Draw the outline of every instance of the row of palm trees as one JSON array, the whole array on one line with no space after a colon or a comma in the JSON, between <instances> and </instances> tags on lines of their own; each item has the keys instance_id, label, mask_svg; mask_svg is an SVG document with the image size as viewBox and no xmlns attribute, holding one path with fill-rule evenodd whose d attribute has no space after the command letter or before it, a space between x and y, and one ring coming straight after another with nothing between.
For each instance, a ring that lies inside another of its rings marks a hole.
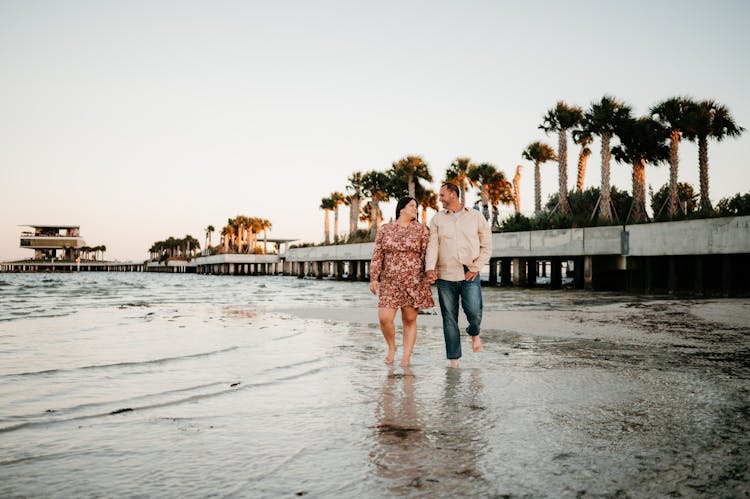
<instances>
[{"instance_id":1,"label":"row of palm trees","mask_svg":"<svg viewBox=\"0 0 750 499\"><path fill-rule=\"evenodd\" d=\"M101 259L103 260L105 253L107 249L105 245L100 245L96 246L83 246L77 249L78 254L82 260L98 260L101 252Z\"/></svg>"},{"instance_id":2,"label":"row of palm trees","mask_svg":"<svg viewBox=\"0 0 750 499\"><path fill-rule=\"evenodd\" d=\"M222 253L245 253L250 254L260 252L265 252L265 243L262 248L258 248L258 235L262 233L265 241L267 238L267 231L273 228L269 220L257 217L251 217L243 215L237 215L236 217L227 219L227 223L221 230L221 242L218 247L213 248L212 239L212 235L215 230L214 226L210 225L205 228L206 242L206 249L211 248Z\"/></svg>"},{"instance_id":3,"label":"row of palm trees","mask_svg":"<svg viewBox=\"0 0 750 499\"><path fill-rule=\"evenodd\" d=\"M349 206L349 232L350 236L356 233L359 221L367 223L370 240L374 240L378 228L383 220L381 203L408 195L415 199L422 211L422 221L426 223L427 209L438 210L437 194L421 181L432 182L433 178L428 165L421 156L406 156L391 164L391 168L385 171L372 170L367 172L355 171L348 179L346 194L336 191L321 199L320 209L324 210L324 244L331 243L330 212L334 213L333 242L339 242L339 209L341 205ZM498 212L498 204L511 204L514 199L513 185L506 179L505 174L490 163L473 164L469 158L459 157L445 170L445 179L458 185L461 195L462 206L466 201L466 192L470 186L479 190L480 203L486 219L490 220L490 206L492 211L492 226L499 229Z\"/></svg>"},{"instance_id":4,"label":"row of palm trees","mask_svg":"<svg viewBox=\"0 0 750 499\"><path fill-rule=\"evenodd\" d=\"M200 250L200 242L190 234L182 238L176 238L172 236L163 241L154 242L149 249L150 259L154 261L164 261L170 259L185 259L189 260L195 256Z\"/></svg>"},{"instance_id":5,"label":"row of palm trees","mask_svg":"<svg viewBox=\"0 0 750 499\"><path fill-rule=\"evenodd\" d=\"M727 107L712 100L696 101L687 97L673 97L658 103L650 108L647 116L634 117L631 106L610 96L605 96L585 110L561 101L546 113L539 127L547 133L558 133L558 148L556 152L549 146L538 141L530 144L522 153L522 157L534 163L535 187L535 212L541 211L540 163L557 160L559 182L558 203L555 209L564 214L571 213L567 197L567 137L570 130L574 142L580 146L576 189L580 192L583 188L587 160L591 153L589 146L595 137L599 137L601 144L601 179L600 198L596 208L600 220L607 222L612 220L610 192L610 165L612 155L617 162L632 166L632 204L630 218L638 223L647 219L645 207L646 191L645 170L646 164L657 165L665 161L670 164L669 195L665 203L670 218L678 213L678 149L681 140L697 141L699 152L700 210L704 215L713 212L709 194L708 154L708 139L720 141L728 137L737 137L745 130L733 120ZM613 138L619 142L613 146Z\"/></svg>"}]
</instances>

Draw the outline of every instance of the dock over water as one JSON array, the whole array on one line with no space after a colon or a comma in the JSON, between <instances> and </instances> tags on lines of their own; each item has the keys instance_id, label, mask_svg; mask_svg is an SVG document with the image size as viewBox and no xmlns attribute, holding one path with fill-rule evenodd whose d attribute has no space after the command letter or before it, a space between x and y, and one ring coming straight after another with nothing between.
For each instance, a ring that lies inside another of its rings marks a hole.
<instances>
[{"instance_id":1,"label":"dock over water","mask_svg":"<svg viewBox=\"0 0 750 499\"><path fill-rule=\"evenodd\" d=\"M493 234L493 248L486 280L489 285L533 287L543 283L555 289L568 285L581 289L661 293L682 293L734 295L750 292L750 216L741 216L621 226L592 227ZM374 243L361 243L291 248L278 254L220 254L197 257L189 261L149 262L49 262L27 261L0 263L0 272L140 271L244 276L255 275L290 275L305 277L357 280L367 280Z\"/></svg>"}]
</instances>

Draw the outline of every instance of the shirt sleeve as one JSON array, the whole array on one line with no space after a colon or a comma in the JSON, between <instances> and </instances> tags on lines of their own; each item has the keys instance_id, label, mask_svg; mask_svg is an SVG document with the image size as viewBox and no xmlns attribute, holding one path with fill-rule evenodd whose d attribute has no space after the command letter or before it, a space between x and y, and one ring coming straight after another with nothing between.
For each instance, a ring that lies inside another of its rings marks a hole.
<instances>
[{"instance_id":1,"label":"shirt sleeve","mask_svg":"<svg viewBox=\"0 0 750 499\"><path fill-rule=\"evenodd\" d=\"M382 227L377 233L377 234L370 265L370 282L377 282L382 271L384 257L384 253L382 241L384 231Z\"/></svg>"},{"instance_id":2,"label":"shirt sleeve","mask_svg":"<svg viewBox=\"0 0 750 499\"><path fill-rule=\"evenodd\" d=\"M437 261L439 244L438 237L438 229L436 221L437 215L434 215L430 223L428 241L425 259L425 271L435 270Z\"/></svg>"},{"instance_id":3,"label":"shirt sleeve","mask_svg":"<svg viewBox=\"0 0 750 499\"><path fill-rule=\"evenodd\" d=\"M489 263L492 251L492 233L489 225L480 212L477 216L478 224L477 230L479 241L479 254L470 269L472 272L479 272L483 266Z\"/></svg>"}]
</instances>

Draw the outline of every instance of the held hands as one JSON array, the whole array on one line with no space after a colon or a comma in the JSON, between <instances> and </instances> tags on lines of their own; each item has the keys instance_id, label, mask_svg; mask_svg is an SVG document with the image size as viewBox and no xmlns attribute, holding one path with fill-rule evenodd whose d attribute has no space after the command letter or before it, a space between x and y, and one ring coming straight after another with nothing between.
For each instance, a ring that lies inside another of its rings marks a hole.
<instances>
[{"instance_id":1,"label":"held hands","mask_svg":"<svg viewBox=\"0 0 750 499\"><path fill-rule=\"evenodd\" d=\"M468 281L472 281L478 276L478 272L467 271L465 274L465 280Z\"/></svg>"},{"instance_id":2,"label":"held hands","mask_svg":"<svg viewBox=\"0 0 750 499\"><path fill-rule=\"evenodd\" d=\"M435 270L427 270L425 273L425 279L428 283L432 284L433 283L437 280L437 275Z\"/></svg>"},{"instance_id":3,"label":"held hands","mask_svg":"<svg viewBox=\"0 0 750 499\"><path fill-rule=\"evenodd\" d=\"M369 287L372 294L377 294L377 291L379 286L379 282L377 281L371 281Z\"/></svg>"}]
</instances>

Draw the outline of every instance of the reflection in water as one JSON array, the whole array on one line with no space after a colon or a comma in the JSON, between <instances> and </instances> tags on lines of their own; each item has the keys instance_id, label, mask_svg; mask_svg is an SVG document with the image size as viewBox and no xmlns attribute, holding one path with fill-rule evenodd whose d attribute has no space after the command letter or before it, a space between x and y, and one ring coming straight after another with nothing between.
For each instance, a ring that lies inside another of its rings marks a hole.
<instances>
[{"instance_id":1,"label":"reflection in water","mask_svg":"<svg viewBox=\"0 0 750 499\"><path fill-rule=\"evenodd\" d=\"M397 495L426 494L465 494L487 489L487 483L480 468L479 462L487 446L482 427L488 423L482 414L484 407L481 399L484 388L481 369L446 369L443 386L433 377L418 378L411 369L406 369L402 375L391 370L384 380L376 408L375 449L371 454L376 473L388 493Z\"/></svg>"},{"instance_id":2,"label":"reflection in water","mask_svg":"<svg viewBox=\"0 0 750 499\"><path fill-rule=\"evenodd\" d=\"M489 429L483 414L485 407L482 401L484 389L481 369L446 369L442 401L442 419L444 426L440 433L440 456L444 463L442 479L450 489L466 492L465 487L469 478L475 486L485 489L486 481L481 471L479 463L486 447L485 431Z\"/></svg>"},{"instance_id":3,"label":"reflection in water","mask_svg":"<svg viewBox=\"0 0 750 499\"><path fill-rule=\"evenodd\" d=\"M377 475L386 480L385 487L393 494L403 494L411 488L421 486L425 473L429 471L423 456L429 452L430 443L425 430L425 426L418 414L419 405L415 388L415 377L410 368L405 368L403 374L393 372L392 367L384 380L376 410L376 448L372 455Z\"/></svg>"}]
</instances>

